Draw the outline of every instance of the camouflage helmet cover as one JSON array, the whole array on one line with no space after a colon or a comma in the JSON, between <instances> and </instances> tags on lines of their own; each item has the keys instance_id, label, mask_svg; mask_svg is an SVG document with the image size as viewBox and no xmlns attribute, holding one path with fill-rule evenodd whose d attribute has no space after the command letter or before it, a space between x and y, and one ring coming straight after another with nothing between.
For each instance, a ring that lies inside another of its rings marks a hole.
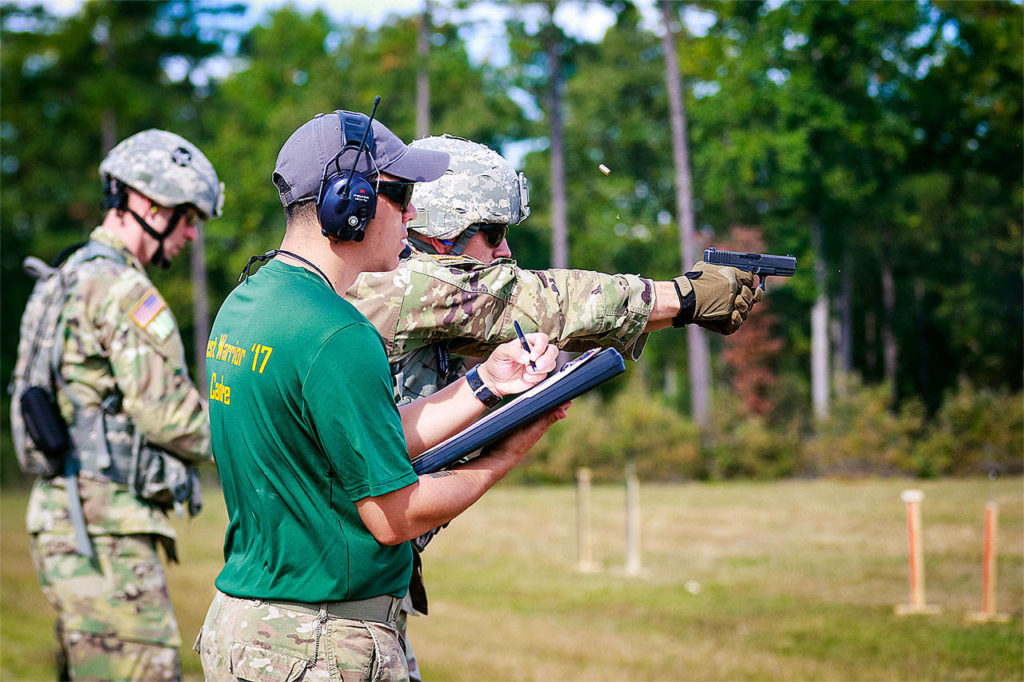
<instances>
[{"instance_id":1,"label":"camouflage helmet cover","mask_svg":"<svg viewBox=\"0 0 1024 682\"><path fill-rule=\"evenodd\" d=\"M223 187L211 163L196 146L176 134L156 129L149 129L135 134L123 140L110 151L99 167L101 178L113 177L162 206L171 207L191 203L207 220L220 215L223 203Z\"/></svg>"},{"instance_id":2,"label":"camouflage helmet cover","mask_svg":"<svg viewBox=\"0 0 1024 682\"><path fill-rule=\"evenodd\" d=\"M482 144L446 134L412 141L410 147L447 152L450 156L449 167L441 178L431 182L416 183L411 201L418 211L417 218L409 223L408 227L424 236L442 239L454 239L473 224L517 224L529 216L529 194L525 176L518 172L498 153Z\"/></svg>"}]
</instances>

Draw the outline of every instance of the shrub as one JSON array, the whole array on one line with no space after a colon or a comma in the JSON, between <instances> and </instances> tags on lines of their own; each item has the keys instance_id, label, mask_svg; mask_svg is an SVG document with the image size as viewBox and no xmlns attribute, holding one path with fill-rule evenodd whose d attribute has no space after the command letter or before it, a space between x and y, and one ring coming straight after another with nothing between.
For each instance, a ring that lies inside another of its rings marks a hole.
<instances>
[{"instance_id":1,"label":"shrub","mask_svg":"<svg viewBox=\"0 0 1024 682\"><path fill-rule=\"evenodd\" d=\"M916 463L913 453L915 443L922 437L925 425L924 405L917 400L910 400L894 411L890 408L891 388L885 383L866 387L853 381L846 396L834 401L829 419L817 423L815 435L806 440L801 450L802 467L810 474L845 476L888 475L916 473Z\"/></svg>"},{"instance_id":2,"label":"shrub","mask_svg":"<svg viewBox=\"0 0 1024 682\"><path fill-rule=\"evenodd\" d=\"M548 433L535 447L531 459L516 469L515 477L521 480L544 482L565 482L573 480L576 468L586 466L592 469L595 480L614 481L621 480L626 461L636 459L638 476L650 480L676 480L693 477L697 471L699 459L699 431L691 421L649 394L644 387L639 372L631 372L627 384L611 400L603 401L594 393L575 399L568 418L554 425Z\"/></svg>"},{"instance_id":3,"label":"shrub","mask_svg":"<svg viewBox=\"0 0 1024 682\"><path fill-rule=\"evenodd\" d=\"M792 476L799 473L800 457L800 439L798 429L793 425L772 427L763 416L751 415L736 420L727 430L718 434L705 450L704 467L702 477L712 479L754 478L759 479L774 479Z\"/></svg>"},{"instance_id":4,"label":"shrub","mask_svg":"<svg viewBox=\"0 0 1024 682\"><path fill-rule=\"evenodd\" d=\"M698 478L713 480L741 478L771 479L798 474L800 433L799 422L795 420L790 423L776 423L770 415L753 413L744 399L727 390L720 390L715 393L712 412L712 426L704 441Z\"/></svg>"},{"instance_id":5,"label":"shrub","mask_svg":"<svg viewBox=\"0 0 1024 682\"><path fill-rule=\"evenodd\" d=\"M932 476L945 474L970 475L993 473L1021 474L1024 469L1024 394L978 388L964 379L956 389L947 395L935 417L933 427L913 450L917 475Z\"/></svg>"},{"instance_id":6,"label":"shrub","mask_svg":"<svg viewBox=\"0 0 1024 682\"><path fill-rule=\"evenodd\" d=\"M974 475L994 472L1010 474L1024 473L1024 394L980 389L966 382L946 396L937 414L929 421L923 404L914 398L892 409L890 387L884 384L865 386L852 377L846 396L835 399L829 419L813 423L806 414L798 414L785 421L750 413L741 398L722 388L715 393L712 427L704 435L689 417L681 414L645 388L640 372L632 372L613 398L602 400L596 392L575 400L569 418L555 425L536 447L532 457L512 473L519 481L572 482L577 467L588 466L598 481L621 481L626 462L634 458L640 479L655 480L759 478L770 479L802 475L839 476L908 476Z\"/></svg>"}]
</instances>

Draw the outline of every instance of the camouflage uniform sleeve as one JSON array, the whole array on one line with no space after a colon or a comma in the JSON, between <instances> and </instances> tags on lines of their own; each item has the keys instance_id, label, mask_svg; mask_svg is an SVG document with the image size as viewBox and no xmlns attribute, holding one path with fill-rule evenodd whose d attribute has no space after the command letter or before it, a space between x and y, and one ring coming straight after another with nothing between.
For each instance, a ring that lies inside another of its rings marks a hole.
<instances>
[{"instance_id":1,"label":"camouflage uniform sleeve","mask_svg":"<svg viewBox=\"0 0 1024 682\"><path fill-rule=\"evenodd\" d=\"M117 387L123 395L123 409L150 442L189 462L210 460L210 433L206 407L187 372L183 345L175 319L163 299L143 273L126 267L111 284L95 277L83 283L83 295L92 302L87 308L103 345L107 349L110 369Z\"/></svg>"},{"instance_id":2,"label":"camouflage uniform sleeve","mask_svg":"<svg viewBox=\"0 0 1024 682\"><path fill-rule=\"evenodd\" d=\"M613 347L637 360L646 340L645 328L654 303L653 281L633 275L614 275L578 270L531 271L519 268L513 260L503 259L487 265L470 258L418 255L403 262L398 271L363 276L348 295L384 335L392 360L439 341L449 341L452 352L468 355L482 355L515 336L513 321L518 319L525 332L545 331L560 348L579 352L596 346Z\"/></svg>"}]
</instances>

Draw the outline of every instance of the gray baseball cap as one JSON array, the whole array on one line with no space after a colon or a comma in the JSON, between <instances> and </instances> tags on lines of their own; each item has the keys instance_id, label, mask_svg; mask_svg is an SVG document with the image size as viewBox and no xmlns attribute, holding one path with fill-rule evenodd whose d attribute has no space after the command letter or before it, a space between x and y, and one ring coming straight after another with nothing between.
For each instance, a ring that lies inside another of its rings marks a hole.
<instances>
[{"instance_id":1,"label":"gray baseball cap","mask_svg":"<svg viewBox=\"0 0 1024 682\"><path fill-rule=\"evenodd\" d=\"M295 131L281 148L272 178L279 191L283 206L317 198L325 166L330 163L347 142L354 146L346 151L339 158L340 169L345 170L352 168L359 139L345 141L341 114L352 115L348 112L334 112L327 114L318 114ZM356 170L367 176L385 173L404 180L419 182L428 182L441 177L448 167L449 155L444 152L409 147L383 124L375 119L372 123L373 143L360 155Z\"/></svg>"}]
</instances>

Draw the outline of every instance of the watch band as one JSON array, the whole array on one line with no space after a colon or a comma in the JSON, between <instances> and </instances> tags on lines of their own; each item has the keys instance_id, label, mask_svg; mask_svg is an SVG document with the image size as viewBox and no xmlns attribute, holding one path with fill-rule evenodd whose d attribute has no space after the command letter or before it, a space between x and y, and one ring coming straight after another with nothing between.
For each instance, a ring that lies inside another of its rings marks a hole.
<instances>
[{"instance_id":1,"label":"watch band","mask_svg":"<svg viewBox=\"0 0 1024 682\"><path fill-rule=\"evenodd\" d=\"M492 407L496 405L501 401L501 397L495 394L487 387L479 376L478 368L475 366L467 372L466 378L476 398L480 400L486 407Z\"/></svg>"}]
</instances>

